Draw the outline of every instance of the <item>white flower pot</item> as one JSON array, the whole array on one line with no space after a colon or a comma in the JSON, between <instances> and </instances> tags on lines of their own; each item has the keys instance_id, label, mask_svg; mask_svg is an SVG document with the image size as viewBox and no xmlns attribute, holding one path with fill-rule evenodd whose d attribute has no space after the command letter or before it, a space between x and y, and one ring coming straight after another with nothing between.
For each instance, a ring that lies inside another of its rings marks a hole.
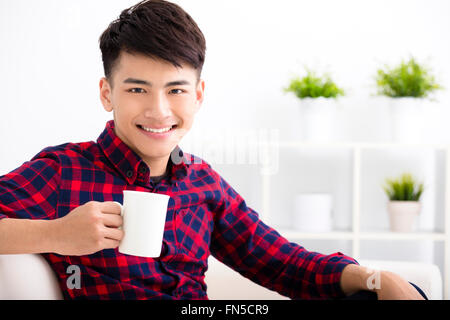
<instances>
[{"instance_id":1,"label":"white flower pot","mask_svg":"<svg viewBox=\"0 0 450 320\"><path fill-rule=\"evenodd\" d=\"M390 201L388 204L388 209L390 221L390 227L391 231L398 232L410 232L415 229L415 225L416 219L421 209L421 203L417 201Z\"/></svg>"},{"instance_id":2,"label":"white flower pot","mask_svg":"<svg viewBox=\"0 0 450 320\"><path fill-rule=\"evenodd\" d=\"M313 142L323 142L331 140L335 134L335 128L334 124L336 120L336 99L320 97L318 98L309 98L301 99L300 104L300 118L299 128L301 132L301 138L304 140Z\"/></svg>"},{"instance_id":3,"label":"white flower pot","mask_svg":"<svg viewBox=\"0 0 450 320\"><path fill-rule=\"evenodd\" d=\"M415 143L420 142L423 138L424 119L423 114L423 98L405 97L390 99L391 118L392 137L393 141L398 142Z\"/></svg>"},{"instance_id":4,"label":"white flower pot","mask_svg":"<svg viewBox=\"0 0 450 320\"><path fill-rule=\"evenodd\" d=\"M328 232L332 230L332 194L312 193L308 193L306 194L300 194L294 197L294 207L293 228L298 231L305 232Z\"/></svg>"}]
</instances>

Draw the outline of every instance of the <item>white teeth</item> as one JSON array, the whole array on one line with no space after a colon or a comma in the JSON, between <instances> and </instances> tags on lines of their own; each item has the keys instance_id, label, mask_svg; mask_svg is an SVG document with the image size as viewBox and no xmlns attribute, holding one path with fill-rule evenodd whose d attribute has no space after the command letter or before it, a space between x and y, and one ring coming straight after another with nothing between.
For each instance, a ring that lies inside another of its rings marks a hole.
<instances>
[{"instance_id":1,"label":"white teeth","mask_svg":"<svg viewBox=\"0 0 450 320\"><path fill-rule=\"evenodd\" d=\"M170 131L172 127L170 127L162 129L155 129L149 128L142 126L141 127L142 129L148 132L158 133L162 133Z\"/></svg>"}]
</instances>

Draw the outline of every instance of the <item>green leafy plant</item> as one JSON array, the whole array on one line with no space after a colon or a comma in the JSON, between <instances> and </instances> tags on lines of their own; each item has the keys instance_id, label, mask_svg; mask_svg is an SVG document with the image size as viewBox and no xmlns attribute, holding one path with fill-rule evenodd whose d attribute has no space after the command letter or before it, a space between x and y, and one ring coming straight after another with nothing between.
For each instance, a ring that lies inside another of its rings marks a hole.
<instances>
[{"instance_id":1,"label":"green leafy plant","mask_svg":"<svg viewBox=\"0 0 450 320\"><path fill-rule=\"evenodd\" d=\"M405 97L413 97L420 98L427 97L432 92L443 87L435 82L434 76L430 74L430 70L426 66L419 64L412 56L407 62L403 61L397 66L392 68L386 65L384 69L377 70L376 81L378 89L378 94L394 98Z\"/></svg>"},{"instance_id":2,"label":"green leafy plant","mask_svg":"<svg viewBox=\"0 0 450 320\"><path fill-rule=\"evenodd\" d=\"M330 76L326 74L322 76L318 76L313 72L307 69L307 75L302 78L297 77L291 80L289 87L284 88L284 92L293 92L297 97L301 99L308 98L316 98L320 97L331 98L336 98L341 95L344 95L344 91L340 88L331 80Z\"/></svg>"},{"instance_id":3,"label":"green leafy plant","mask_svg":"<svg viewBox=\"0 0 450 320\"><path fill-rule=\"evenodd\" d=\"M409 173L404 173L397 179L392 179L390 178L386 179L385 184L383 188L388 197L392 201L419 201L424 189L423 183L417 182L415 178Z\"/></svg>"}]
</instances>

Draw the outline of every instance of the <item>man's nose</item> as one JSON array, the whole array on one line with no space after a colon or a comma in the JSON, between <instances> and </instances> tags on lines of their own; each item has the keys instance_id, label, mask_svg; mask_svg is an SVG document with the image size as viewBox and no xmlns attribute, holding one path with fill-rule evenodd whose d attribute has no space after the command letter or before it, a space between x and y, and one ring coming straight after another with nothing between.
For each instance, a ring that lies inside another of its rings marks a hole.
<instances>
[{"instance_id":1,"label":"man's nose","mask_svg":"<svg viewBox=\"0 0 450 320\"><path fill-rule=\"evenodd\" d=\"M165 98L163 94L159 94L157 95L153 95L153 96L146 107L145 114L146 117L153 118L162 118L173 115L172 114L169 103L167 99L168 98Z\"/></svg>"}]
</instances>

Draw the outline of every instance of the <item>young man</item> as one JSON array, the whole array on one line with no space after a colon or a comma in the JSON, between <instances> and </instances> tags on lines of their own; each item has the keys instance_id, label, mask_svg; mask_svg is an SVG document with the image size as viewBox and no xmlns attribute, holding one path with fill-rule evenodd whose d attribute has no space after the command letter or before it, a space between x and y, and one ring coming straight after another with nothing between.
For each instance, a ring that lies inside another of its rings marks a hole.
<instances>
[{"instance_id":1,"label":"young man","mask_svg":"<svg viewBox=\"0 0 450 320\"><path fill-rule=\"evenodd\" d=\"M340 253L325 255L309 251L288 241L260 220L257 213L246 205L244 200L206 161L181 151L178 144L191 127L204 98L205 83L200 76L205 57L205 39L191 17L175 4L163 1L144 1L122 12L119 19L111 23L99 39L106 76L100 80L100 99L106 111L113 112L113 120L109 121L96 142L70 143L44 149L27 163L0 178L0 254L42 253L58 277L60 286L65 299L207 299L204 275L207 268L207 259L210 254L253 281L294 299L315 299L340 298L360 290L368 290L367 281L372 274L353 259ZM155 259L138 257L119 253L117 247L123 236L119 202L123 200L123 189L166 194L170 195L161 257ZM420 294L403 278L388 272L380 272L381 287L374 289L380 299L421 299ZM73 264L81 269L81 288L68 288L66 281L69 275L66 271Z\"/></svg>"}]
</instances>

